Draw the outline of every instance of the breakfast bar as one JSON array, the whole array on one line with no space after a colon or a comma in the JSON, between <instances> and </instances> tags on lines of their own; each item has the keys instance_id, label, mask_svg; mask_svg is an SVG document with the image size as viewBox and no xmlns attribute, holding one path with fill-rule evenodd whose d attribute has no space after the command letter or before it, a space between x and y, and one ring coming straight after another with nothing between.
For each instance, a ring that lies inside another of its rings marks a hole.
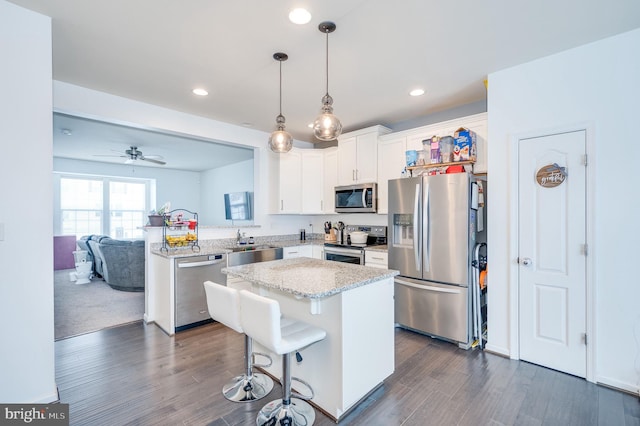
<instances>
[{"instance_id":1,"label":"breakfast bar","mask_svg":"<svg viewBox=\"0 0 640 426\"><path fill-rule=\"evenodd\" d=\"M334 420L338 421L381 384L394 370L394 294L393 278L399 271L301 257L224 268L222 272L228 274L230 287L249 289L257 294L278 300L283 316L306 322L322 328L328 333L325 339L300 351L302 362L293 362L292 375L309 383L316 394L310 402ZM278 355L272 354L273 364L264 370L275 378L281 377L281 365ZM255 342L254 351L268 353L267 349Z\"/></svg>"}]
</instances>

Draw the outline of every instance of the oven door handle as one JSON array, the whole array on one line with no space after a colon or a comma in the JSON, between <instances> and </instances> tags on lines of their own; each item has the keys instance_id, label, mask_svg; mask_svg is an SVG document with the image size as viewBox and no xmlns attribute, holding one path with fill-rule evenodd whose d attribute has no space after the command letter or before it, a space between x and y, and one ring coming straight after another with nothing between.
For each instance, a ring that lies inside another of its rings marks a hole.
<instances>
[{"instance_id":1,"label":"oven door handle","mask_svg":"<svg viewBox=\"0 0 640 426\"><path fill-rule=\"evenodd\" d=\"M362 254L362 250L356 249L349 249L333 247L329 248L325 247L324 251L327 253L343 254L350 255L359 256Z\"/></svg>"}]
</instances>

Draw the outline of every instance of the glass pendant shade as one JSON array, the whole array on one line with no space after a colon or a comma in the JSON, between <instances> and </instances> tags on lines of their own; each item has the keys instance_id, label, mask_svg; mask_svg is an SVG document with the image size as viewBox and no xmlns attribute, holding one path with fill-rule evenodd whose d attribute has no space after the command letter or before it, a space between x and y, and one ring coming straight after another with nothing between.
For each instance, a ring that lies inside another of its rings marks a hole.
<instances>
[{"instance_id":1,"label":"glass pendant shade","mask_svg":"<svg viewBox=\"0 0 640 426\"><path fill-rule=\"evenodd\" d=\"M280 115L277 118L277 130L273 132L270 136L269 141L269 147L273 152L280 153L285 153L290 151L293 145L293 139L291 135L285 130L284 121L285 121L284 116Z\"/></svg>"},{"instance_id":2,"label":"glass pendant shade","mask_svg":"<svg viewBox=\"0 0 640 426\"><path fill-rule=\"evenodd\" d=\"M342 125L340 121L333 113L333 99L329 94L328 85L329 87L328 64L328 34L336 30L336 25L332 22L327 21L319 24L318 28L321 32L326 34L326 93L322 99L323 106L322 106L320 114L315 120L313 124L313 129L315 137L322 141L331 141L336 139L342 132Z\"/></svg>"},{"instance_id":3,"label":"glass pendant shade","mask_svg":"<svg viewBox=\"0 0 640 426\"><path fill-rule=\"evenodd\" d=\"M279 93L280 109L279 114L276 118L276 124L277 130L270 135L268 143L270 150L276 153L287 153L292 149L293 143L293 137L285 129L285 118L282 114L282 62L287 60L289 56L284 53L278 52L273 55L273 58L280 62L280 95Z\"/></svg>"},{"instance_id":4,"label":"glass pendant shade","mask_svg":"<svg viewBox=\"0 0 640 426\"><path fill-rule=\"evenodd\" d=\"M333 113L332 102L332 98L327 94L323 99L323 106L320 115L318 115L313 124L313 130L316 138L323 141L329 141L334 140L342 133L342 125L340 121Z\"/></svg>"}]
</instances>

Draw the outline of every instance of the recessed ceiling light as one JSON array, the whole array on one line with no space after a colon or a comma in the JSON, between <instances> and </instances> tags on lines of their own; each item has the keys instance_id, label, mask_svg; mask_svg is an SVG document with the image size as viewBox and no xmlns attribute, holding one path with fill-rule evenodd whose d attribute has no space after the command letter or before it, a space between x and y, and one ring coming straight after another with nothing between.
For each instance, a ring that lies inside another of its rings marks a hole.
<instances>
[{"instance_id":1,"label":"recessed ceiling light","mask_svg":"<svg viewBox=\"0 0 640 426\"><path fill-rule=\"evenodd\" d=\"M68 136L72 134L72 131L70 129L64 128L62 130L61 128L61 133Z\"/></svg>"},{"instance_id":2,"label":"recessed ceiling light","mask_svg":"<svg viewBox=\"0 0 640 426\"><path fill-rule=\"evenodd\" d=\"M420 96L424 94L426 92L422 89L415 89L409 92L410 96Z\"/></svg>"},{"instance_id":3,"label":"recessed ceiling light","mask_svg":"<svg viewBox=\"0 0 640 426\"><path fill-rule=\"evenodd\" d=\"M204 89L200 88L196 88L192 90L192 93L199 96L206 96L208 95L208 91Z\"/></svg>"},{"instance_id":4,"label":"recessed ceiling light","mask_svg":"<svg viewBox=\"0 0 640 426\"><path fill-rule=\"evenodd\" d=\"M300 24L300 25L309 23L311 19L311 14L306 9L302 8L297 8L292 10L289 14L289 18L291 22L296 24Z\"/></svg>"}]
</instances>

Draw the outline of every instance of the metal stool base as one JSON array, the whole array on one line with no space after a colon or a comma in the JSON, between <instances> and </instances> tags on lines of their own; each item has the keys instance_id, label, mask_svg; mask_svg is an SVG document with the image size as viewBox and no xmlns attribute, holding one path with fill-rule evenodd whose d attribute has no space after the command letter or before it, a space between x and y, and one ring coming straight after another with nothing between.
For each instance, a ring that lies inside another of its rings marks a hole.
<instances>
[{"instance_id":1,"label":"metal stool base","mask_svg":"<svg viewBox=\"0 0 640 426\"><path fill-rule=\"evenodd\" d=\"M314 423L315 417L315 412L313 407L305 401L292 397L290 405L284 406L281 399L272 401L263 407L260 411L256 419L256 426L271 425L309 426Z\"/></svg>"},{"instance_id":2,"label":"metal stool base","mask_svg":"<svg viewBox=\"0 0 640 426\"><path fill-rule=\"evenodd\" d=\"M245 375L238 376L233 379L223 387L223 394L226 399L236 402L249 402L261 399L270 393L274 385L273 380L265 374L254 373L250 379Z\"/></svg>"}]
</instances>

